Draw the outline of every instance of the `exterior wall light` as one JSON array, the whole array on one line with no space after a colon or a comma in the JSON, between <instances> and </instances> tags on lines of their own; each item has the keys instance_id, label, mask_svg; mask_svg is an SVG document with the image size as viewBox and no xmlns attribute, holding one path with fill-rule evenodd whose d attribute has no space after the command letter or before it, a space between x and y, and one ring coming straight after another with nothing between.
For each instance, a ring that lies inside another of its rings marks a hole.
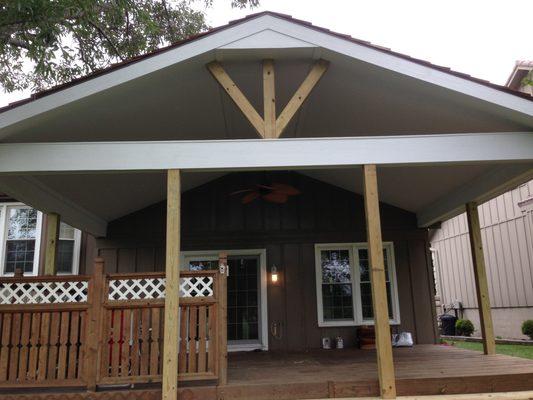
<instances>
[{"instance_id":1,"label":"exterior wall light","mask_svg":"<svg viewBox=\"0 0 533 400\"><path fill-rule=\"evenodd\" d=\"M278 282L279 277L278 274L277 269L275 265L273 265L271 269L271 281L273 284L277 284Z\"/></svg>"}]
</instances>

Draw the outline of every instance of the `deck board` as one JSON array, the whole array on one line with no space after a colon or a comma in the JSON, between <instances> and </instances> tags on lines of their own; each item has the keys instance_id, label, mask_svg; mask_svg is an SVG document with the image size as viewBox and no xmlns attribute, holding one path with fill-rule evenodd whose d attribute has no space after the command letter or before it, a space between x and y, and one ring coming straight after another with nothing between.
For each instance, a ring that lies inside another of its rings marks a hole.
<instances>
[{"instance_id":1,"label":"deck board","mask_svg":"<svg viewBox=\"0 0 533 400\"><path fill-rule=\"evenodd\" d=\"M228 385L223 387L189 385L183 384L179 386L180 399L195 400L238 400L242 399L269 400L321 399L337 397L375 397L379 393L375 354L373 350L344 349L340 350L317 350L287 353L271 352L229 353ZM485 356L481 353L448 346L432 345L419 345L412 348L394 349L394 356L398 395L405 396L486 393L533 390L533 361L504 355ZM20 392L4 398L11 400L54 400L89 399L93 400L138 399L161 399L161 392L158 386L140 387L136 390L107 391L103 388L87 397L87 392L57 394L58 397L34 392L30 395Z\"/></svg>"}]
</instances>

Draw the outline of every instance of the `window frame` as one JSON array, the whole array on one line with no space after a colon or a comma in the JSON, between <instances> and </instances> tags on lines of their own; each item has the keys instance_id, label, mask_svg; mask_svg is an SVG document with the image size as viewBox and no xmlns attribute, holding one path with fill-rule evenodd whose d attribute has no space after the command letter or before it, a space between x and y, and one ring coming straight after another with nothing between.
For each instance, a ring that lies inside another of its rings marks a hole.
<instances>
[{"instance_id":1,"label":"window frame","mask_svg":"<svg viewBox=\"0 0 533 400\"><path fill-rule=\"evenodd\" d=\"M10 272L5 272L5 263L7 243L8 225L8 211L10 208L29 209L33 208L20 202L7 202L0 204L0 276L14 276L14 273ZM34 256L33 263L33 268L32 273L24 272L24 276L37 276L39 272L40 259L42 224L43 214L37 210L37 215Z\"/></svg>"},{"instance_id":2,"label":"window frame","mask_svg":"<svg viewBox=\"0 0 533 400\"><path fill-rule=\"evenodd\" d=\"M75 275L79 274L80 255L81 251L81 239L82 233L80 230L73 227L72 226L60 221L60 224L64 224L70 226L74 231L74 239L62 239L59 235L58 240L71 240L74 242L72 262L71 268L71 272L57 272L57 275L65 276L66 275Z\"/></svg>"},{"instance_id":3,"label":"window frame","mask_svg":"<svg viewBox=\"0 0 533 400\"><path fill-rule=\"evenodd\" d=\"M361 284L360 280L359 259L359 250L364 249L368 250L368 242L357 242L355 243L325 243L315 244L315 274L316 286L317 318L319 327L342 327L368 325L374 325L374 320L363 319L362 314ZM351 269L351 274L353 313L353 319L324 321L322 287L322 276L321 251L327 251L329 250L348 250L350 259ZM391 296L392 312L393 318L389 320L389 324L396 325L400 324L400 313L395 260L394 246L393 242L383 242L383 247L387 254L389 277L391 285Z\"/></svg>"}]
</instances>

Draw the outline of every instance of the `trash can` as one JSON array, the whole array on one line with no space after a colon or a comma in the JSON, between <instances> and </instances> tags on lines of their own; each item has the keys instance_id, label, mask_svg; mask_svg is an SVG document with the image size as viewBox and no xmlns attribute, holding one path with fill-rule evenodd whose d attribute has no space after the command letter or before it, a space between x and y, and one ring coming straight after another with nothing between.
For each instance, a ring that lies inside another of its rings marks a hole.
<instances>
[{"instance_id":1,"label":"trash can","mask_svg":"<svg viewBox=\"0 0 533 400\"><path fill-rule=\"evenodd\" d=\"M440 316L441 326L441 333L442 335L451 336L455 336L455 326L457 319L457 317L453 315L445 314Z\"/></svg>"}]
</instances>

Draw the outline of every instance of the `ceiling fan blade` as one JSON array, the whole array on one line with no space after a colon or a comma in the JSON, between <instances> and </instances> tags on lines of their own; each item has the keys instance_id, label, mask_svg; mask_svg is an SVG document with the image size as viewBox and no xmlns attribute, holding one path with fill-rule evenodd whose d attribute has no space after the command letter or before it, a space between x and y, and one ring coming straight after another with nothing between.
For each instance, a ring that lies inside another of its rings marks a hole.
<instances>
[{"instance_id":1,"label":"ceiling fan blade","mask_svg":"<svg viewBox=\"0 0 533 400\"><path fill-rule=\"evenodd\" d=\"M273 186L269 186L261 184L256 184L257 187L262 189L273 190L274 188Z\"/></svg>"},{"instance_id":2,"label":"ceiling fan blade","mask_svg":"<svg viewBox=\"0 0 533 400\"><path fill-rule=\"evenodd\" d=\"M287 194L272 192L270 193L262 196L263 199L270 202L279 204L283 204L287 202L288 198Z\"/></svg>"},{"instance_id":3,"label":"ceiling fan blade","mask_svg":"<svg viewBox=\"0 0 533 400\"><path fill-rule=\"evenodd\" d=\"M290 185L281 183L273 183L272 186L276 192L285 194L289 196L297 195L301 194L301 191Z\"/></svg>"},{"instance_id":4,"label":"ceiling fan blade","mask_svg":"<svg viewBox=\"0 0 533 400\"><path fill-rule=\"evenodd\" d=\"M241 202L242 204L246 204L250 203L259 197L260 197L260 194L258 192L254 191L254 192L249 193L242 198Z\"/></svg>"},{"instance_id":5,"label":"ceiling fan blade","mask_svg":"<svg viewBox=\"0 0 533 400\"><path fill-rule=\"evenodd\" d=\"M243 193L252 192L256 189L242 189L244 190L240 190L230 193L230 195L235 195Z\"/></svg>"}]
</instances>

